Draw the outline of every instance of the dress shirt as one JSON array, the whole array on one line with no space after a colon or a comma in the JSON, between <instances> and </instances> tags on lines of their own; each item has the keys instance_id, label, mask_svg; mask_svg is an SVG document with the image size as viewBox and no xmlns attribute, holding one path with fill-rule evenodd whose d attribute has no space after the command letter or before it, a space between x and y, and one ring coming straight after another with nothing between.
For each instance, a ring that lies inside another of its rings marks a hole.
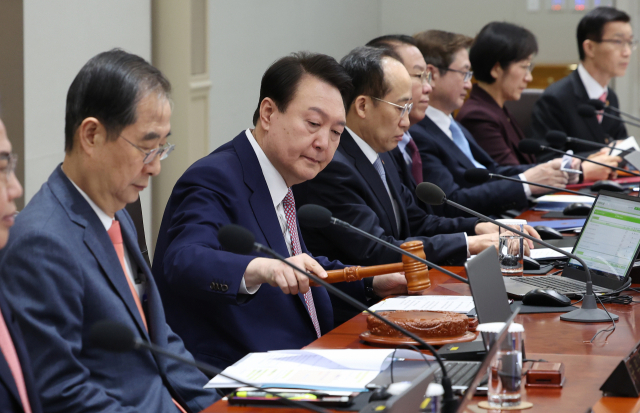
<instances>
[{"instance_id":1,"label":"dress shirt","mask_svg":"<svg viewBox=\"0 0 640 413\"><path fill-rule=\"evenodd\" d=\"M582 64L579 64L577 70L579 76L586 90L589 99L600 99L603 93L608 92L608 88L604 87L593 78Z\"/></svg>"},{"instance_id":2,"label":"dress shirt","mask_svg":"<svg viewBox=\"0 0 640 413\"><path fill-rule=\"evenodd\" d=\"M425 115L429 117L442 131L446 135L453 141L453 137L450 128L451 122L455 121L451 115L447 115L443 112L441 110L437 109L430 105L425 111ZM532 194L531 190L528 184L522 183L526 197L530 197ZM525 174L519 174L518 177L521 180L526 180Z\"/></svg>"},{"instance_id":3,"label":"dress shirt","mask_svg":"<svg viewBox=\"0 0 640 413\"><path fill-rule=\"evenodd\" d=\"M126 245L124 245L124 256L126 267L126 275L131 281L135 288L140 300L143 301L143 297L146 290L146 282L140 279L136 279L132 274L137 274L137 268L135 261L131 261L129 255ZM70 181L82 196L89 204L107 231L111 228L114 218L110 217L81 189L69 178Z\"/></svg>"},{"instance_id":4,"label":"dress shirt","mask_svg":"<svg viewBox=\"0 0 640 413\"><path fill-rule=\"evenodd\" d=\"M398 144L398 147L403 156L403 158L405 161L407 165L411 166L412 164L412 158L410 154L406 151L406 147L411 139L412 139L411 136L408 131L403 134L402 139Z\"/></svg>"},{"instance_id":5,"label":"dress shirt","mask_svg":"<svg viewBox=\"0 0 640 413\"><path fill-rule=\"evenodd\" d=\"M290 255L293 256L291 240L291 235L288 227L283 204L284 199L288 192L288 188L284 179L270 161L255 139L250 129L246 129L245 133L257 157L271 197L285 242ZM239 287L239 292L243 294L253 294L258 290L260 285L255 286L250 289L246 288L244 276Z\"/></svg>"}]
</instances>

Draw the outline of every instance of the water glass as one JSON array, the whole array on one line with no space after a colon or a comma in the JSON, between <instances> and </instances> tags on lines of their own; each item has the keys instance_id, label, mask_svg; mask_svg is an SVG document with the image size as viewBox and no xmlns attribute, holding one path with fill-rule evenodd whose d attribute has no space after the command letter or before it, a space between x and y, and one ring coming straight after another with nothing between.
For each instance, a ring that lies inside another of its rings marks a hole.
<instances>
[{"instance_id":1,"label":"water glass","mask_svg":"<svg viewBox=\"0 0 640 413\"><path fill-rule=\"evenodd\" d=\"M499 229L499 249L498 249L500 265L503 276L523 276L523 271L524 243L524 238L517 234L501 227ZM502 219L498 221L520 231L524 231L524 226L527 222L526 220L516 219Z\"/></svg>"}]
</instances>

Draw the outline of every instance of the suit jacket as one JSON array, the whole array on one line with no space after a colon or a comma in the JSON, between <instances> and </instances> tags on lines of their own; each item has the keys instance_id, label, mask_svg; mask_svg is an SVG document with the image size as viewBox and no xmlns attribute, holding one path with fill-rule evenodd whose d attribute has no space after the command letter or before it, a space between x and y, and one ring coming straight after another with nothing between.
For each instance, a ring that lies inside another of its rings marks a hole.
<instances>
[{"instance_id":1,"label":"suit jacket","mask_svg":"<svg viewBox=\"0 0 640 413\"><path fill-rule=\"evenodd\" d=\"M444 191L448 199L487 215L496 215L508 209L524 209L528 204L522 183L500 180L495 180L479 185L470 184L464 178L464 173L469 169L475 168L474 164L468 158L455 144L429 117L425 116L423 120L411 127L410 132L422 156L424 181L436 184ZM510 176L516 175L523 172L533 165L503 166L497 165L477 143L466 128L460 127L469 143L471 151L475 159L483 165L492 173ZM461 211L445 204L440 206L434 206L433 210L439 215L452 217L461 216L469 216Z\"/></svg>"},{"instance_id":2,"label":"suit jacket","mask_svg":"<svg viewBox=\"0 0 640 413\"><path fill-rule=\"evenodd\" d=\"M534 155L522 153L518 148L519 143L525 138L524 134L510 114L506 107L501 108L492 96L476 84L474 84L468 100L464 104L456 117L457 121L469 131L476 141L498 165L516 165L537 163Z\"/></svg>"},{"instance_id":3,"label":"suit jacket","mask_svg":"<svg viewBox=\"0 0 640 413\"><path fill-rule=\"evenodd\" d=\"M90 329L96 322L107 319L119 322L127 326L138 336L182 357L191 358L180 339L167 325L158 291L138 247L136 233L131 219L124 209L115 214L121 225L124 244L147 284L144 303L149 332L145 329L114 247L98 216L58 165L47 181L17 217L8 244L0 253L0 270L7 299L17 314L31 360L36 383L44 410L50 412L134 412L147 411L176 413L172 397L189 411L196 412L204 409L219 398L215 392L201 389L208 379L195 368L153 354L147 350L114 353L90 344L89 337Z\"/></svg>"},{"instance_id":4,"label":"suit jacket","mask_svg":"<svg viewBox=\"0 0 640 413\"><path fill-rule=\"evenodd\" d=\"M335 217L351 224L373 235L398 246L409 240L423 240L426 259L439 264L460 264L466 260L467 250L464 232L473 234L477 219L447 219L428 214L417 206L411 193L401 182L389 153L380 154L383 162L390 191L397 202L400 216L400 229L397 225L391 201L380 176L346 129L341 136L339 145L333 159L326 168L313 179L294 187L294 192L299 206L306 204L318 204L329 209ZM341 227L331 225L321 229L302 229L307 244L312 252L325 255L330 258L361 265L374 265L399 262L401 258L400 254Z\"/></svg>"},{"instance_id":5,"label":"suit jacket","mask_svg":"<svg viewBox=\"0 0 640 413\"><path fill-rule=\"evenodd\" d=\"M600 143L606 143L616 139L622 139L628 136L624 123L607 117L603 118L602 123L598 123L597 117L585 118L578 114L577 107L581 104L585 104L590 101L577 69L568 76L548 86L533 108L532 117L533 138L548 146L545 136L548 131L557 130L564 132L569 136ZM572 149L576 153L587 155L594 152L598 148L578 143L570 143L559 149L566 150ZM607 99L610 106L618 108L618 98L614 91L608 87ZM560 156L557 152L542 152L537 157L539 161L546 161ZM606 113L617 114L610 109L606 109Z\"/></svg>"},{"instance_id":6,"label":"suit jacket","mask_svg":"<svg viewBox=\"0 0 640 413\"><path fill-rule=\"evenodd\" d=\"M417 198L416 193L417 184L411 172L411 167L407 164L401 151L398 146L389 152L388 152L393 162L392 165L394 166L402 184L406 187L413 196L414 200L419 207L429 214L436 214L431 206L426 204Z\"/></svg>"},{"instance_id":7,"label":"suit jacket","mask_svg":"<svg viewBox=\"0 0 640 413\"><path fill-rule=\"evenodd\" d=\"M234 139L192 165L176 183L164 213L154 256L153 273L164 301L168 322L183 339L187 347L197 359L222 368L232 364L250 352L295 348L300 348L318 339L302 295L286 295L278 288L263 283L254 295L239 294L238 290L248 263L262 254L240 255L224 251L217 238L219 228L232 223L245 227L255 235L257 242L267 246L285 257L289 255L270 193L255 152L243 131ZM311 287L321 332L325 333L333 329L333 312L327 291L321 287ZM347 286L356 297L364 300L364 289L361 281ZM343 268L343 265L318 257L318 262L325 268ZM300 238L302 252L308 252L303 240Z\"/></svg>"},{"instance_id":8,"label":"suit jacket","mask_svg":"<svg viewBox=\"0 0 640 413\"><path fill-rule=\"evenodd\" d=\"M18 356L22 371L32 413L41 413L42 409L32 373L31 364L23 337L18 323L17 316L10 308L4 297L4 293L0 293L0 308ZM0 412L23 413L24 409L19 395L17 387L10 369L4 357L0 357Z\"/></svg>"}]
</instances>

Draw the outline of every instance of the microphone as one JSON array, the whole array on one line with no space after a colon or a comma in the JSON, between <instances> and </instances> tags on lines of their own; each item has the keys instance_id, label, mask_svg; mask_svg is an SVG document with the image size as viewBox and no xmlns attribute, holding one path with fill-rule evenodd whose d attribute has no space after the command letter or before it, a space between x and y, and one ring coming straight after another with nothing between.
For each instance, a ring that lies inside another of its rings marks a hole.
<instances>
[{"instance_id":1,"label":"microphone","mask_svg":"<svg viewBox=\"0 0 640 413\"><path fill-rule=\"evenodd\" d=\"M489 179L494 178L502 179L541 187L554 190L555 191L562 191L578 195L596 198L596 196L567 189L522 180L512 177L491 173L485 169L481 168L475 168L469 169L464 173L464 179L468 182L474 184L481 184L487 182Z\"/></svg>"},{"instance_id":2,"label":"microphone","mask_svg":"<svg viewBox=\"0 0 640 413\"><path fill-rule=\"evenodd\" d=\"M135 336L132 330L125 325L116 321L106 320L102 320L94 324L90 329L89 338L91 345L95 347L114 352L127 352L133 350L146 349L155 354L159 354L182 363L195 367L212 376L219 375L238 382L247 387L256 387L255 385L225 374L219 369L213 366L191 359L180 356L172 353L159 346ZM306 402L289 399L267 389L263 389L265 392L277 397L285 404L306 409L320 413L328 413L327 410Z\"/></svg>"},{"instance_id":3,"label":"microphone","mask_svg":"<svg viewBox=\"0 0 640 413\"><path fill-rule=\"evenodd\" d=\"M222 227L219 231L218 239L224 248L230 252L241 254L247 254L248 246L251 245L253 251L262 252L284 263L293 269L326 288L328 292L338 297L360 311L365 312L371 315L395 330L419 343L433 353L442 371L442 385L445 391L442 403L447 405L447 411L456 412L457 401L453 393L451 381L442 359L433 347L416 335L408 331L375 312L371 312L368 307L342 291L315 275L302 269L288 261L277 252L263 245L256 242L253 234L248 230L241 226L233 224L229 224Z\"/></svg>"},{"instance_id":4,"label":"microphone","mask_svg":"<svg viewBox=\"0 0 640 413\"><path fill-rule=\"evenodd\" d=\"M399 253L444 273L457 280L468 284L468 280L459 276L452 272L438 266L415 255L410 253L395 245L370 234L346 222L333 217L330 210L319 205L311 204L306 204L299 208L297 215L300 222L303 226L310 228L322 228L332 224L343 227L356 232L361 235Z\"/></svg>"},{"instance_id":5,"label":"microphone","mask_svg":"<svg viewBox=\"0 0 640 413\"><path fill-rule=\"evenodd\" d=\"M593 293L593 286L590 272L588 267L584 261L578 256L574 255L552 245L506 225L491 218L447 199L445 193L437 186L431 183L423 182L417 186L416 193L418 198L429 205L440 205L445 203L486 221L491 222L514 233L518 234L528 239L578 261L583 267L587 276L586 289L581 308L561 315L560 319L565 321L584 322L606 322L610 320L609 313L603 310L598 309L595 297ZM611 314L611 318L617 321L618 315Z\"/></svg>"},{"instance_id":6,"label":"microphone","mask_svg":"<svg viewBox=\"0 0 640 413\"><path fill-rule=\"evenodd\" d=\"M586 140L572 137L568 137L565 132L559 131L548 131L545 137L546 140L550 143L552 147L559 149L563 147L565 143L579 143L584 145L588 145L601 148L608 147L608 145L591 141ZM599 101L599 99L598 102L603 103Z\"/></svg>"},{"instance_id":7,"label":"microphone","mask_svg":"<svg viewBox=\"0 0 640 413\"><path fill-rule=\"evenodd\" d=\"M588 118L589 117L594 117L598 115L595 110L593 106L587 104L579 105L577 109L580 116ZM602 112L598 113L606 117L614 119L619 121L633 126L640 127L640 123L633 122L614 115L606 112Z\"/></svg>"},{"instance_id":8,"label":"microphone","mask_svg":"<svg viewBox=\"0 0 640 413\"><path fill-rule=\"evenodd\" d=\"M640 117L637 117L626 112L620 110L619 108L606 104L598 99L589 99L588 104L592 106L597 110L604 110L608 108L612 110L621 115L623 115L633 119L637 121L640 121Z\"/></svg>"},{"instance_id":9,"label":"microphone","mask_svg":"<svg viewBox=\"0 0 640 413\"><path fill-rule=\"evenodd\" d=\"M519 142L518 149L524 153L534 154L538 154L546 150L569 156L580 159L584 161L593 163L602 166L606 167L610 169L620 171L636 176L640 176L640 173L635 172L621 168L608 165L600 162L594 161L585 157L578 155L565 153L564 151L547 146L541 145L538 140L530 139L525 139Z\"/></svg>"}]
</instances>

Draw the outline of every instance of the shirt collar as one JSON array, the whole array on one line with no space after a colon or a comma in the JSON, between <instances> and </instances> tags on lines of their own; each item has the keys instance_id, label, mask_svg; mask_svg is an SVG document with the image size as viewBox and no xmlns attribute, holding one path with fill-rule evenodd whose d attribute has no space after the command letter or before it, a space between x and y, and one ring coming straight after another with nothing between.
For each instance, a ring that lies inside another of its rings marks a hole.
<instances>
[{"instance_id":1,"label":"shirt collar","mask_svg":"<svg viewBox=\"0 0 640 413\"><path fill-rule=\"evenodd\" d=\"M453 139L451 130L450 129L451 123L453 119L451 115L447 115L443 112L441 110L437 109L430 105L425 112L426 116L430 118L450 139Z\"/></svg>"},{"instance_id":2,"label":"shirt collar","mask_svg":"<svg viewBox=\"0 0 640 413\"><path fill-rule=\"evenodd\" d=\"M67 176L69 180L82 196L88 203L96 214L107 231L111 228L114 218L109 217L89 196Z\"/></svg>"},{"instance_id":3,"label":"shirt collar","mask_svg":"<svg viewBox=\"0 0 640 413\"><path fill-rule=\"evenodd\" d=\"M270 161L262 149L249 129L248 128L245 132L248 139L258 159L260 167L268 187L274 207L280 204L288 193L288 188L284 180L284 179Z\"/></svg>"},{"instance_id":4,"label":"shirt collar","mask_svg":"<svg viewBox=\"0 0 640 413\"><path fill-rule=\"evenodd\" d=\"M582 64L579 64L577 70L581 80L587 92L588 97L591 99L600 99L601 95L605 92L607 92L607 87L604 87L596 81L584 67Z\"/></svg>"},{"instance_id":5,"label":"shirt collar","mask_svg":"<svg viewBox=\"0 0 640 413\"><path fill-rule=\"evenodd\" d=\"M356 143L360 148L372 165L376 160L377 160L379 156L377 152L367 143L360 137L347 127L345 127L346 129L351 135Z\"/></svg>"},{"instance_id":6,"label":"shirt collar","mask_svg":"<svg viewBox=\"0 0 640 413\"><path fill-rule=\"evenodd\" d=\"M411 136L409 132L408 131L403 134L402 139L398 144L400 151L404 153L407 145L411 139Z\"/></svg>"}]
</instances>

